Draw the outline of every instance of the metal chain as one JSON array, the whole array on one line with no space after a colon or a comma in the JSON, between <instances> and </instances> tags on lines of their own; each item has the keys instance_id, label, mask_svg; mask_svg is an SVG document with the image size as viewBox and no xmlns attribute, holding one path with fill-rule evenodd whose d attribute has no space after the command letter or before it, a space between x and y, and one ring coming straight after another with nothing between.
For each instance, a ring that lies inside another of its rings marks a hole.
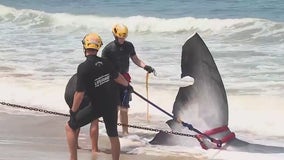
<instances>
[{"instance_id":1,"label":"metal chain","mask_svg":"<svg viewBox=\"0 0 284 160\"><path fill-rule=\"evenodd\" d=\"M132 125L127 125L119 123L116 125L122 126L126 126L132 128L140 129L145 130L156 132L163 132L169 134L177 135L181 136L194 137L195 139L195 135L188 134L177 132L164 130L158 129L147 127L138 126Z\"/></svg>"},{"instance_id":2,"label":"metal chain","mask_svg":"<svg viewBox=\"0 0 284 160\"><path fill-rule=\"evenodd\" d=\"M58 112L50 111L43 109L31 107L25 106L14 104L4 102L0 102L0 104L13 107L16 108L20 108L29 110L41 112L55 115L59 115L67 117L69 117L69 114L60 113Z\"/></svg>"},{"instance_id":3,"label":"metal chain","mask_svg":"<svg viewBox=\"0 0 284 160\"><path fill-rule=\"evenodd\" d=\"M16 108L20 108L34 111L41 112L54 115L58 115L62 116L69 117L69 114L67 114L51 111L43 109L32 107L25 106L14 104L4 102L0 102L0 104L7 106L10 106ZM177 132L164 130L158 129L147 127L138 126L132 125L127 125L119 123L116 125L121 126L126 126L132 128L140 129L145 130L156 132L164 132L164 133L176 135L183 136L191 137L196 138L195 135L188 134ZM103 123L105 123L101 120L98 120Z\"/></svg>"}]
</instances>

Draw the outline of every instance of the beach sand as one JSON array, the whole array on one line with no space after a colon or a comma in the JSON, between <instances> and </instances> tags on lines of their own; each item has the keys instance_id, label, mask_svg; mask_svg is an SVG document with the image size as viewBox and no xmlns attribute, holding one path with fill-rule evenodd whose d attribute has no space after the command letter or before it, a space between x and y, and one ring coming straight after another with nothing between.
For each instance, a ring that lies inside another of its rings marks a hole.
<instances>
[{"instance_id":1,"label":"beach sand","mask_svg":"<svg viewBox=\"0 0 284 160\"><path fill-rule=\"evenodd\" d=\"M64 127L68 117L58 116L39 113L39 117L32 114L18 114L20 111L15 114L6 113L1 109L7 107L0 105L0 160L28 160L32 159L43 160L58 160L69 159L69 154L67 146ZM103 151L94 156L92 156L90 149L90 143L87 136L89 132L86 132L84 138L80 137L79 143L84 149L78 150L78 159L89 160L111 160L111 155L109 152L110 147L108 137L104 135L100 135L99 140L99 148ZM132 159L141 160L177 160L184 159L188 160L195 159L205 159L199 155L185 156L161 156L142 154L133 154L123 150L123 141L121 141L122 150L121 153L121 160L134 160ZM138 147L134 145L133 148ZM88 128L84 130L88 131Z\"/></svg>"}]
</instances>

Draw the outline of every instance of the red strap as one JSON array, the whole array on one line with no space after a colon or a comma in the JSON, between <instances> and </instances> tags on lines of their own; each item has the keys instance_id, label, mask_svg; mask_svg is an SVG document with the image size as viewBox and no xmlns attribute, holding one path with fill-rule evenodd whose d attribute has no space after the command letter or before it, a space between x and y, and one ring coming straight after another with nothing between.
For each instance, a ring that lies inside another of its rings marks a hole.
<instances>
[{"instance_id":1,"label":"red strap","mask_svg":"<svg viewBox=\"0 0 284 160\"><path fill-rule=\"evenodd\" d=\"M201 135L196 135L195 137L199 142L202 148L206 150L208 149L208 148L203 141L203 136Z\"/></svg>"},{"instance_id":2,"label":"red strap","mask_svg":"<svg viewBox=\"0 0 284 160\"><path fill-rule=\"evenodd\" d=\"M129 73L122 73L122 74L127 81L130 82L131 82L131 77Z\"/></svg>"},{"instance_id":3,"label":"red strap","mask_svg":"<svg viewBox=\"0 0 284 160\"><path fill-rule=\"evenodd\" d=\"M217 144L217 147L215 148L220 148L223 143L226 143L231 140L235 138L235 133L231 132L225 136L220 140L214 140L216 141L212 142ZM228 126L221 126L223 127L213 128L215 129L205 131L204 134L209 135L207 136L212 135L213 135L218 133L227 131L229 130ZM199 134L195 136L200 143L201 147L206 150L208 149L208 148L204 142L203 140L204 136L200 134ZM221 141L221 146L220 144Z\"/></svg>"},{"instance_id":4,"label":"red strap","mask_svg":"<svg viewBox=\"0 0 284 160\"><path fill-rule=\"evenodd\" d=\"M234 132L230 132L229 134L225 136L221 139L222 143L225 143L235 138L235 133Z\"/></svg>"},{"instance_id":5,"label":"red strap","mask_svg":"<svg viewBox=\"0 0 284 160\"><path fill-rule=\"evenodd\" d=\"M209 135L211 135L222 132L227 131L229 130L228 126L223 126L221 127L216 128L209 130L205 131L204 134Z\"/></svg>"}]
</instances>

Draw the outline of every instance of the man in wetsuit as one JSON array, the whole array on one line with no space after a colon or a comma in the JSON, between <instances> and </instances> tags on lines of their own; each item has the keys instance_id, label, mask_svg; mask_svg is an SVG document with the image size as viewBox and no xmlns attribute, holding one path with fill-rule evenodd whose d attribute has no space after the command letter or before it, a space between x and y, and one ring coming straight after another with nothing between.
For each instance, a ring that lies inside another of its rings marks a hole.
<instances>
[{"instance_id":1,"label":"man in wetsuit","mask_svg":"<svg viewBox=\"0 0 284 160\"><path fill-rule=\"evenodd\" d=\"M120 152L120 144L118 136L117 127L117 95L114 95L118 92L114 92L115 86L115 82L123 86L129 90L133 90L132 88L122 75L118 72L108 60L98 57L97 54L98 51L102 45L102 41L99 35L95 33L91 33L86 35L82 41L86 60L78 66L77 71L77 76L76 93L75 91L72 107L70 111L70 119L67 123L65 127L67 141L70 153L70 160L77 160L77 148L76 131L81 127L87 124L100 117L104 117L103 118L108 135L110 140L111 146L112 160L119 160ZM88 96L92 104L80 110L79 109L80 104L81 104L85 94Z\"/></svg>"},{"instance_id":2,"label":"man in wetsuit","mask_svg":"<svg viewBox=\"0 0 284 160\"><path fill-rule=\"evenodd\" d=\"M141 60L140 60L136 54L135 49L132 43L128 41L124 40L127 38L128 34L128 29L125 25L121 24L117 24L112 28L112 32L114 36L115 40L111 42L103 49L102 53L102 57L105 58L109 59L119 71L125 78L127 80L130 82L131 78L131 77L128 72L129 72L129 58L138 66L145 69L148 73L151 73L155 71L151 66L147 65ZM122 131L123 135L127 135L128 133L128 114L129 102L131 99L131 94L125 91L124 87L120 87L120 102L118 107L120 112L120 120L123 125L122 126Z\"/></svg>"}]
</instances>

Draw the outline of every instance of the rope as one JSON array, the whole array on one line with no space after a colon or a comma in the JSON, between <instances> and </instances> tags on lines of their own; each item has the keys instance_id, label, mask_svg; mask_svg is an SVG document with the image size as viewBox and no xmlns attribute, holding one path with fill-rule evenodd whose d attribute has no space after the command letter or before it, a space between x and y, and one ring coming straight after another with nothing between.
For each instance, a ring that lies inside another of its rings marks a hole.
<instances>
[{"instance_id":1,"label":"rope","mask_svg":"<svg viewBox=\"0 0 284 160\"><path fill-rule=\"evenodd\" d=\"M148 92L148 88L149 84L148 86L149 82L148 84L149 77L149 73L147 71L146 76L146 90L147 100L149 97ZM148 122L150 121L149 116L149 103L147 103L147 109L146 118Z\"/></svg>"},{"instance_id":2,"label":"rope","mask_svg":"<svg viewBox=\"0 0 284 160\"><path fill-rule=\"evenodd\" d=\"M5 102L0 102L0 104L7 106L13 107L15 108L19 108L28 110L40 112L49 114L62 116L69 117L69 114L59 113L60 112L51 111L43 109L32 107L24 106L16 104L13 104ZM138 126L132 125L127 125L119 123L116 125L121 126L126 126L132 128L144 130L156 132L164 132L164 133L176 135L190 137L196 138L195 135L188 134L177 132L164 130L158 129L147 127ZM103 123L105 123L101 120L98 121Z\"/></svg>"}]
</instances>

